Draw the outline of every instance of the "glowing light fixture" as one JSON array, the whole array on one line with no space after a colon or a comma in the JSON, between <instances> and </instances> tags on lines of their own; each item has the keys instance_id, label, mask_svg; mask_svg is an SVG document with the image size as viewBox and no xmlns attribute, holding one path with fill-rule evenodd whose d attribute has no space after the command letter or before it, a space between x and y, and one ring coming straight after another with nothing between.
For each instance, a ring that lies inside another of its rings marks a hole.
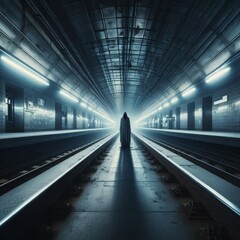
<instances>
[{"instance_id":1,"label":"glowing light fixture","mask_svg":"<svg viewBox=\"0 0 240 240\"><path fill-rule=\"evenodd\" d=\"M158 109L159 111L162 110L163 107L161 105Z\"/></svg>"},{"instance_id":2,"label":"glowing light fixture","mask_svg":"<svg viewBox=\"0 0 240 240\"><path fill-rule=\"evenodd\" d=\"M60 94L66 97L74 102L78 102L78 99L74 97L66 92L62 90L60 90Z\"/></svg>"},{"instance_id":3,"label":"glowing light fixture","mask_svg":"<svg viewBox=\"0 0 240 240\"><path fill-rule=\"evenodd\" d=\"M79 104L85 108L87 108L87 104L83 102L82 102Z\"/></svg>"},{"instance_id":4,"label":"glowing light fixture","mask_svg":"<svg viewBox=\"0 0 240 240\"><path fill-rule=\"evenodd\" d=\"M205 78L205 82L207 83L211 83L217 80L228 72L229 72L231 68L229 67L224 67L226 68L222 68L217 70Z\"/></svg>"},{"instance_id":5,"label":"glowing light fixture","mask_svg":"<svg viewBox=\"0 0 240 240\"><path fill-rule=\"evenodd\" d=\"M1 55L1 60L5 63L6 63L13 68L17 70L26 75L32 79L44 85L49 86L49 84L47 80L42 76L28 67L28 66L20 62L14 58L8 55Z\"/></svg>"},{"instance_id":6,"label":"glowing light fixture","mask_svg":"<svg viewBox=\"0 0 240 240\"><path fill-rule=\"evenodd\" d=\"M228 101L228 97L226 94L225 96L221 96L223 97L219 100L213 102L213 105L216 105L227 102Z\"/></svg>"},{"instance_id":7,"label":"glowing light fixture","mask_svg":"<svg viewBox=\"0 0 240 240\"><path fill-rule=\"evenodd\" d=\"M167 102L162 106L165 108L170 106L170 104L171 103Z\"/></svg>"},{"instance_id":8,"label":"glowing light fixture","mask_svg":"<svg viewBox=\"0 0 240 240\"><path fill-rule=\"evenodd\" d=\"M176 103L179 99L176 97L174 97L171 101L171 103Z\"/></svg>"},{"instance_id":9,"label":"glowing light fixture","mask_svg":"<svg viewBox=\"0 0 240 240\"><path fill-rule=\"evenodd\" d=\"M196 88L195 87L191 87L189 88L182 93L182 96L185 97L189 96L190 95L196 91Z\"/></svg>"},{"instance_id":10,"label":"glowing light fixture","mask_svg":"<svg viewBox=\"0 0 240 240\"><path fill-rule=\"evenodd\" d=\"M151 115L156 113L158 111L154 110L151 112Z\"/></svg>"}]
</instances>

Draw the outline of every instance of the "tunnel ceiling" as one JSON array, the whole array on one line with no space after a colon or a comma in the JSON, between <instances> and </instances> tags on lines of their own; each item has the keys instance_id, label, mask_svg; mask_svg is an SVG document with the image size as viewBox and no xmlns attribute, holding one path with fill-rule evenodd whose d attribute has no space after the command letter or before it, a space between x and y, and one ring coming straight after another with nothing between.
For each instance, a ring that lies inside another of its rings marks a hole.
<instances>
[{"instance_id":1,"label":"tunnel ceiling","mask_svg":"<svg viewBox=\"0 0 240 240\"><path fill-rule=\"evenodd\" d=\"M63 55L72 56L75 68L74 76L69 75L66 79L62 80L61 84L67 84L68 87L82 94L92 90L88 97L95 105L100 104L107 112L118 113L124 111L130 111L135 114L144 112L149 106L153 106L170 99L192 85L200 82L210 73L237 53L240 49L239 32L239 4L230 0L223 1L171 0L104 0L100 1L90 0L79 1L75 0L40 0L38 1L26 1L26 8L38 22L43 30L43 34L52 34L51 39L58 42L58 49ZM56 59L49 64L58 65Z\"/></svg>"}]
</instances>

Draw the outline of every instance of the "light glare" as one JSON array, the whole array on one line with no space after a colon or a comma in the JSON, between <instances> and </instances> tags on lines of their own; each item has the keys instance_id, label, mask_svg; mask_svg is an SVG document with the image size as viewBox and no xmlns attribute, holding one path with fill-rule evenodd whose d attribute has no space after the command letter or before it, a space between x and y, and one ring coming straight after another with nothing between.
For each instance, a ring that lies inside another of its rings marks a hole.
<instances>
[{"instance_id":1,"label":"light glare","mask_svg":"<svg viewBox=\"0 0 240 240\"><path fill-rule=\"evenodd\" d=\"M87 107L87 104L83 102L82 102L79 104L85 108Z\"/></svg>"},{"instance_id":2,"label":"light glare","mask_svg":"<svg viewBox=\"0 0 240 240\"><path fill-rule=\"evenodd\" d=\"M196 89L195 87L191 87L189 88L182 93L183 98L184 97L188 96L197 90Z\"/></svg>"},{"instance_id":3,"label":"light glare","mask_svg":"<svg viewBox=\"0 0 240 240\"><path fill-rule=\"evenodd\" d=\"M64 91L60 90L60 94L61 94L71 100L75 102L78 102L77 98L76 98Z\"/></svg>"},{"instance_id":4,"label":"light glare","mask_svg":"<svg viewBox=\"0 0 240 240\"><path fill-rule=\"evenodd\" d=\"M227 67L220 69L211 74L205 78L205 82L207 83L211 83L218 79L222 76L226 74L226 73L230 71L231 68L230 67Z\"/></svg>"},{"instance_id":5,"label":"light glare","mask_svg":"<svg viewBox=\"0 0 240 240\"><path fill-rule=\"evenodd\" d=\"M10 57L3 55L1 57L2 62L3 61L12 67L16 69L26 75L40 83L41 83L45 85L49 86L49 83L41 76L37 73L32 70L23 64L11 57Z\"/></svg>"},{"instance_id":6,"label":"light glare","mask_svg":"<svg viewBox=\"0 0 240 240\"><path fill-rule=\"evenodd\" d=\"M171 102L172 103L174 103L178 101L179 99L176 97L172 99Z\"/></svg>"},{"instance_id":7,"label":"light glare","mask_svg":"<svg viewBox=\"0 0 240 240\"><path fill-rule=\"evenodd\" d=\"M164 104L163 107L165 108L169 106L171 104L168 102Z\"/></svg>"}]
</instances>

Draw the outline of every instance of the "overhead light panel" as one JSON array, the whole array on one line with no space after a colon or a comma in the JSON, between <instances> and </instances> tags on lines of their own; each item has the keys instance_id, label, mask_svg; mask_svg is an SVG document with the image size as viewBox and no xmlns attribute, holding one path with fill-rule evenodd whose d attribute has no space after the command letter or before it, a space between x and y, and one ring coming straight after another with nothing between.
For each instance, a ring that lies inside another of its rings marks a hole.
<instances>
[{"instance_id":1,"label":"overhead light panel","mask_svg":"<svg viewBox=\"0 0 240 240\"><path fill-rule=\"evenodd\" d=\"M163 107L165 108L169 106L171 104L168 102L164 104Z\"/></svg>"},{"instance_id":2,"label":"overhead light panel","mask_svg":"<svg viewBox=\"0 0 240 240\"><path fill-rule=\"evenodd\" d=\"M26 75L32 79L44 85L49 86L49 82L42 76L33 70L31 69L26 65L22 63L16 59L7 54L8 55L1 55L1 60L5 63L6 63L13 68L17 70Z\"/></svg>"},{"instance_id":3,"label":"overhead light panel","mask_svg":"<svg viewBox=\"0 0 240 240\"><path fill-rule=\"evenodd\" d=\"M60 90L60 94L66 97L74 102L78 102L78 99L74 97L68 93L62 90Z\"/></svg>"},{"instance_id":4,"label":"overhead light panel","mask_svg":"<svg viewBox=\"0 0 240 240\"><path fill-rule=\"evenodd\" d=\"M85 108L87 108L87 104L83 102L82 102L79 104Z\"/></svg>"},{"instance_id":5,"label":"overhead light panel","mask_svg":"<svg viewBox=\"0 0 240 240\"><path fill-rule=\"evenodd\" d=\"M185 97L189 96L190 95L196 91L196 88L195 87L191 87L189 88L182 93L182 96Z\"/></svg>"},{"instance_id":6,"label":"overhead light panel","mask_svg":"<svg viewBox=\"0 0 240 240\"><path fill-rule=\"evenodd\" d=\"M207 83L211 83L217 80L221 77L225 75L226 73L230 71L231 68L229 67L224 67L226 68L222 68L214 72L205 78L205 82Z\"/></svg>"},{"instance_id":7,"label":"overhead light panel","mask_svg":"<svg viewBox=\"0 0 240 240\"><path fill-rule=\"evenodd\" d=\"M223 96L222 97L222 98L218 100L213 102L213 105L218 105L224 103L228 101L228 97L229 96L225 95Z\"/></svg>"},{"instance_id":8,"label":"overhead light panel","mask_svg":"<svg viewBox=\"0 0 240 240\"><path fill-rule=\"evenodd\" d=\"M154 110L151 112L151 115L156 113L158 111Z\"/></svg>"},{"instance_id":9,"label":"overhead light panel","mask_svg":"<svg viewBox=\"0 0 240 240\"><path fill-rule=\"evenodd\" d=\"M176 103L179 99L176 97L174 97L171 101L171 103Z\"/></svg>"}]
</instances>

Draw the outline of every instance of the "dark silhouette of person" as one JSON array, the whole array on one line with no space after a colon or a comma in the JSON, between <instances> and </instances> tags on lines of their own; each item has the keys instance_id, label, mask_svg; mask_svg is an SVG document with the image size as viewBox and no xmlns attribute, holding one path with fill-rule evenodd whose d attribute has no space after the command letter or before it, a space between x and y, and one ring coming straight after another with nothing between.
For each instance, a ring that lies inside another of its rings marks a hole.
<instances>
[{"instance_id":1,"label":"dark silhouette of person","mask_svg":"<svg viewBox=\"0 0 240 240\"><path fill-rule=\"evenodd\" d=\"M126 112L124 112L122 119L121 117L120 128L120 138L121 146L126 148L130 147L131 135L131 130L130 121L129 117L128 117Z\"/></svg>"}]
</instances>

